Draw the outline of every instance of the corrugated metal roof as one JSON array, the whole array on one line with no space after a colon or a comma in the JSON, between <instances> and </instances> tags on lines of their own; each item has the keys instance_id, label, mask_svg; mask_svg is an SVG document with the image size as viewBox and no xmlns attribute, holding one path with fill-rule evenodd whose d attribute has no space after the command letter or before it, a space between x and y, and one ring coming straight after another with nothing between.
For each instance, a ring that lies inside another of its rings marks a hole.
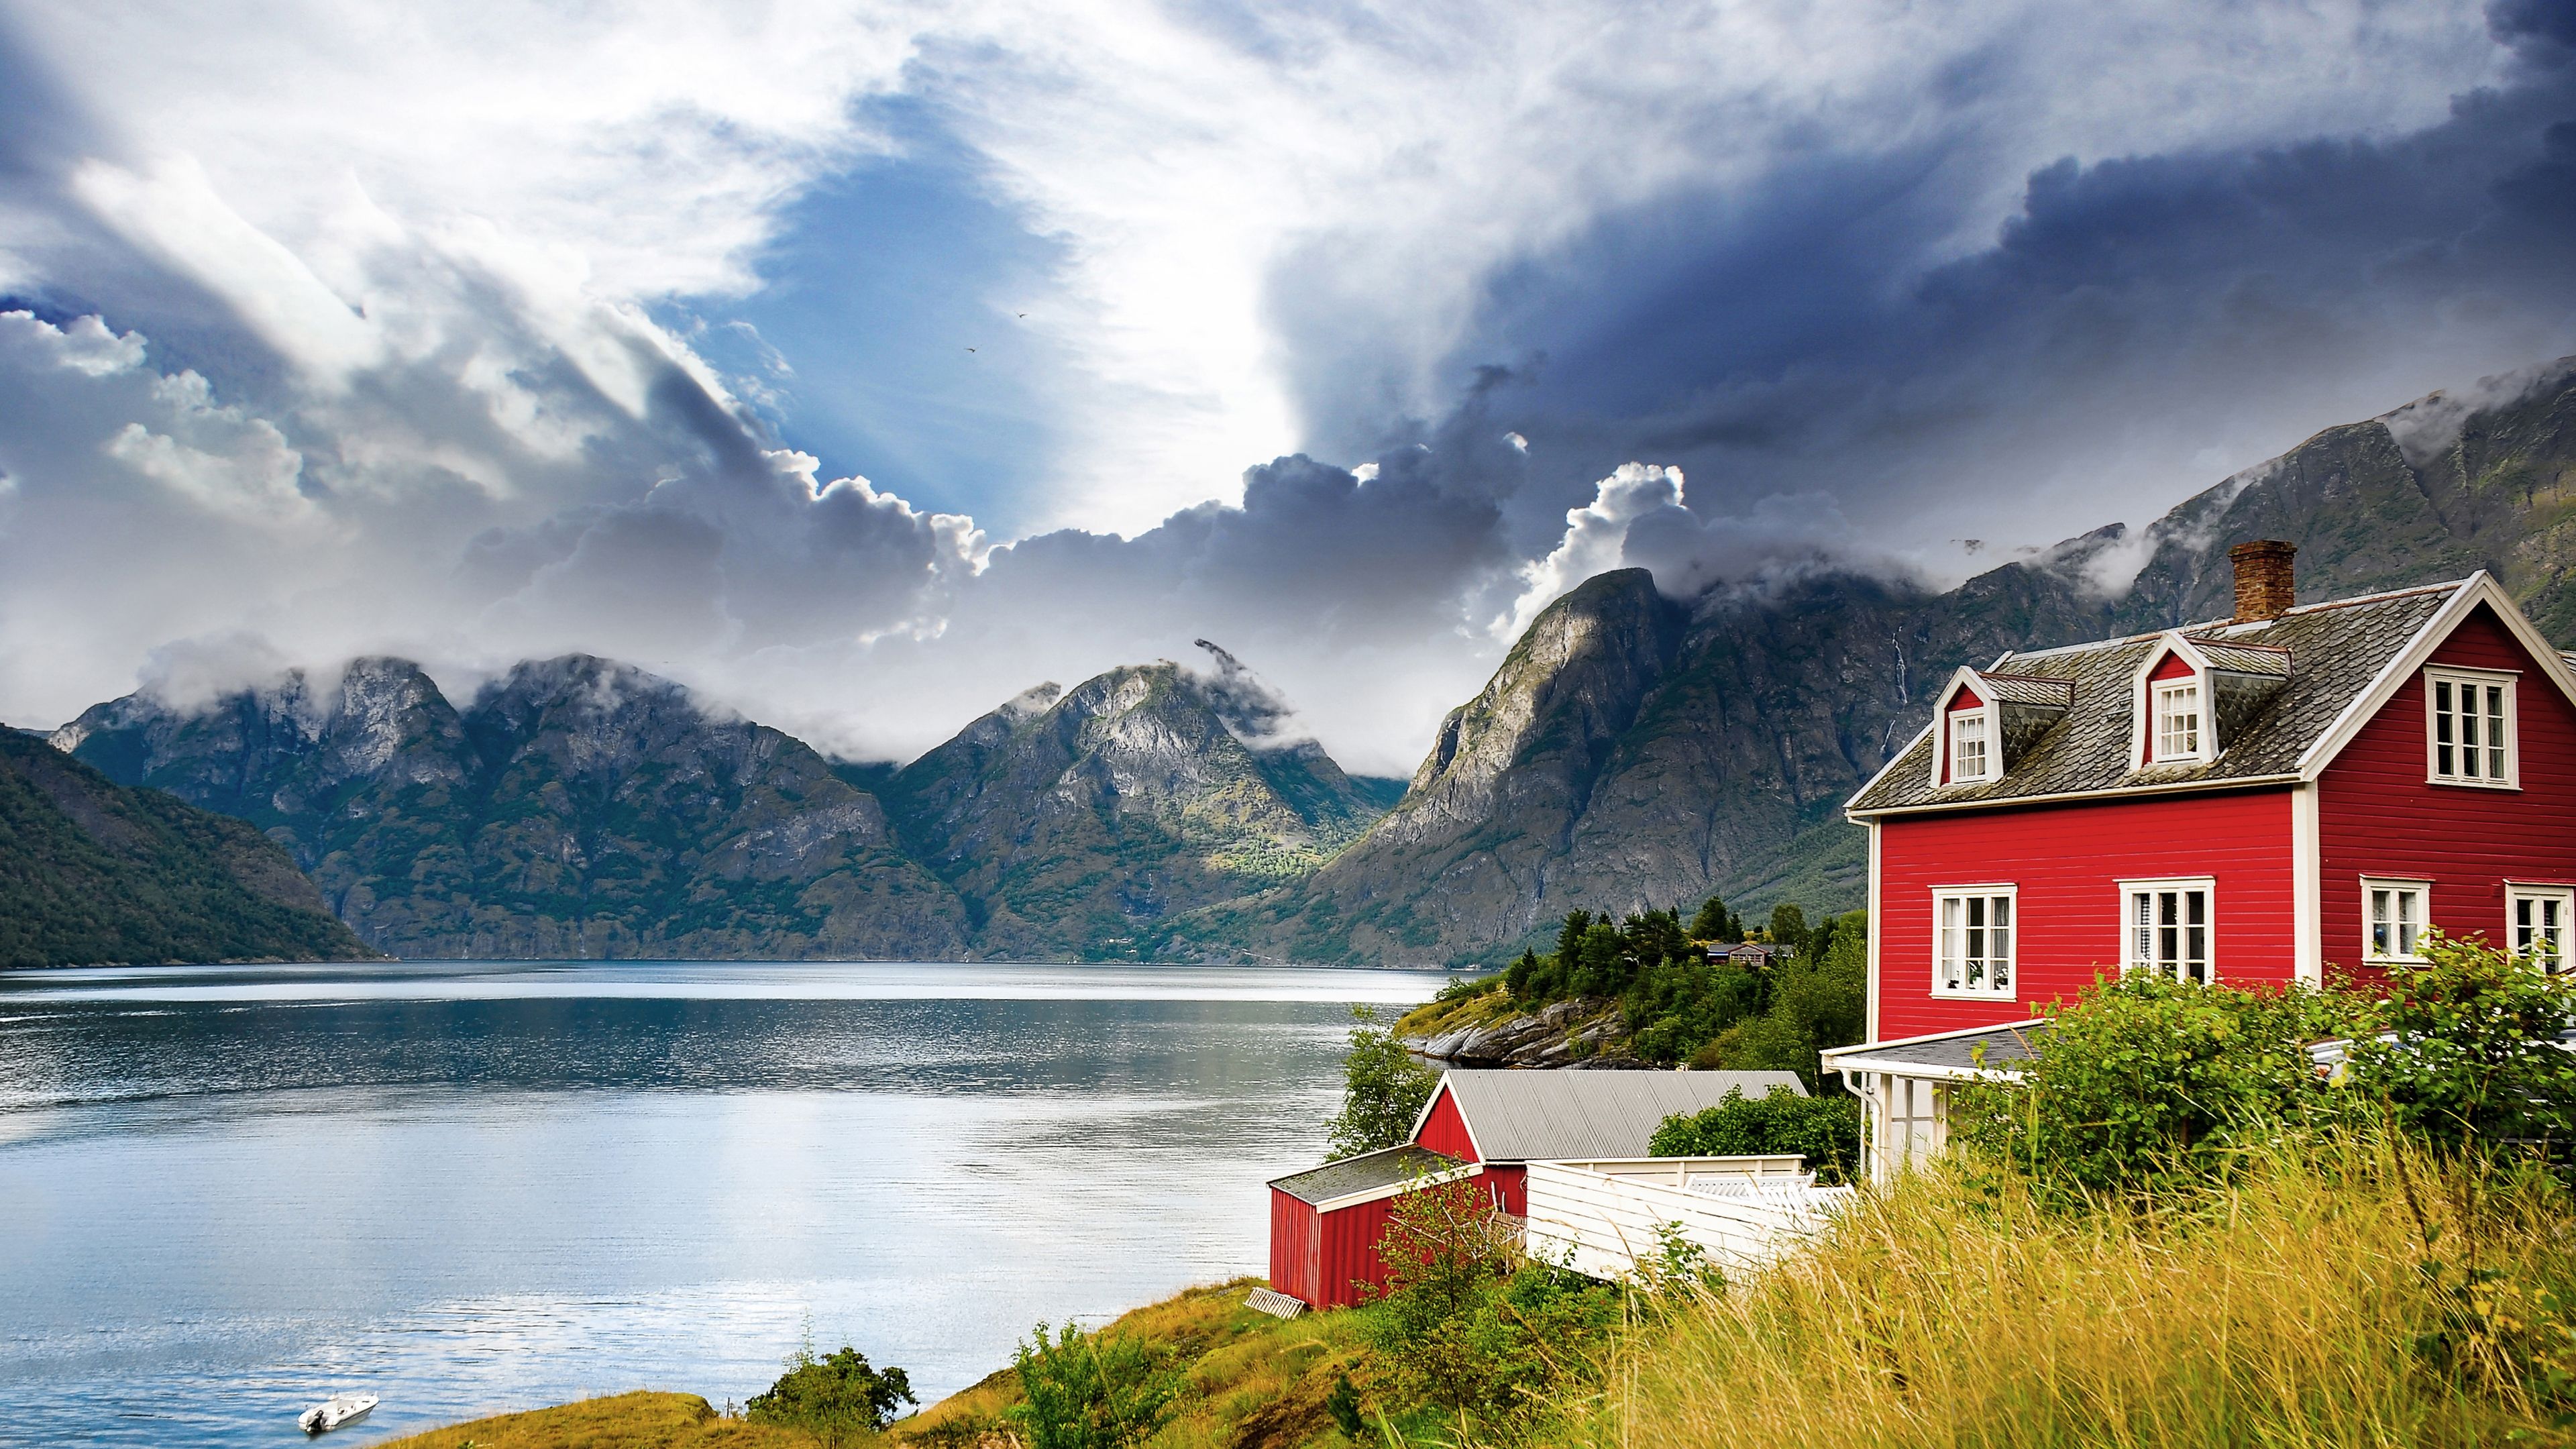
<instances>
[{"instance_id":1,"label":"corrugated metal roof","mask_svg":"<svg viewBox=\"0 0 2576 1449\"><path fill-rule=\"evenodd\" d=\"M2261 628L2261 650L2236 647L2249 642L2216 636L2217 625L2183 630L2207 653L2228 650L2231 670L2286 648L2297 665L2273 695L2222 744L2223 754L2208 764L2138 768L2134 762L2133 679L2160 634L2005 656L1994 664L1995 672L2063 678L2072 686L2073 706L2011 761L2002 778L1978 784L1934 786L1929 776L1935 732L1926 731L1847 807L1859 813L1927 806L2016 801L2148 785L2159 787L2277 777L2294 773L2303 754L2465 584L2458 582L2295 609Z\"/></svg>"},{"instance_id":2,"label":"corrugated metal roof","mask_svg":"<svg viewBox=\"0 0 2576 1449\"><path fill-rule=\"evenodd\" d=\"M1335 1161L1313 1169L1271 1181L1269 1185L1309 1204L1319 1204L1356 1194L1398 1186L1414 1179L1448 1171L1466 1165L1461 1160L1411 1144L1406 1144Z\"/></svg>"},{"instance_id":3,"label":"corrugated metal roof","mask_svg":"<svg viewBox=\"0 0 2576 1449\"><path fill-rule=\"evenodd\" d=\"M1806 1095L1798 1076L1788 1071L1598 1072L1460 1069L1443 1075L1486 1162L1646 1157L1652 1134L1667 1116L1697 1112L1720 1104L1731 1089L1757 1099L1780 1087Z\"/></svg>"}]
</instances>

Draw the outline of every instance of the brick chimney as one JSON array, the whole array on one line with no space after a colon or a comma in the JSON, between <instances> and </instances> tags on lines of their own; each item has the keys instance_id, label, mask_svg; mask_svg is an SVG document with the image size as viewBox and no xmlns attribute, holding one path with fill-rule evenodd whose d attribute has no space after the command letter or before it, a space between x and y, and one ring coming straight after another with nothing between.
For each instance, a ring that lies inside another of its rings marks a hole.
<instances>
[{"instance_id":1,"label":"brick chimney","mask_svg":"<svg viewBox=\"0 0 2576 1449\"><path fill-rule=\"evenodd\" d=\"M2283 540L2254 540L2235 545L2229 552L2234 571L2235 605L2234 622L2241 623L2278 618L2296 604L2294 569L2295 545Z\"/></svg>"}]
</instances>

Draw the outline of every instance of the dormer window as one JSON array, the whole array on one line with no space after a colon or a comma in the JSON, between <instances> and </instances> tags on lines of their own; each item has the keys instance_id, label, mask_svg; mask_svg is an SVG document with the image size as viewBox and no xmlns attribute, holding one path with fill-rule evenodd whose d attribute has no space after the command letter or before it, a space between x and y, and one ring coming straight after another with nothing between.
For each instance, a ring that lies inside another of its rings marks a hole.
<instances>
[{"instance_id":1,"label":"dormer window","mask_svg":"<svg viewBox=\"0 0 2576 1449\"><path fill-rule=\"evenodd\" d=\"M2224 743L2221 737L2222 718L2244 719L2249 699L2247 667L2279 667L2286 678L2287 651L2262 650L2169 634L2142 661L2134 679L2132 757L2138 767L2204 764L2215 759ZM2234 715L2226 715L2232 700Z\"/></svg>"},{"instance_id":2,"label":"dormer window","mask_svg":"<svg viewBox=\"0 0 2576 1449\"><path fill-rule=\"evenodd\" d=\"M2196 681L2158 683L2154 688L2155 757L2158 762L2199 759L2202 753L2203 719L2200 687Z\"/></svg>"},{"instance_id":3,"label":"dormer window","mask_svg":"<svg viewBox=\"0 0 2576 1449\"><path fill-rule=\"evenodd\" d=\"M1991 748L1986 715L1981 709L1956 712L1951 719L1951 775L1954 782L1973 782L1988 779Z\"/></svg>"}]
</instances>

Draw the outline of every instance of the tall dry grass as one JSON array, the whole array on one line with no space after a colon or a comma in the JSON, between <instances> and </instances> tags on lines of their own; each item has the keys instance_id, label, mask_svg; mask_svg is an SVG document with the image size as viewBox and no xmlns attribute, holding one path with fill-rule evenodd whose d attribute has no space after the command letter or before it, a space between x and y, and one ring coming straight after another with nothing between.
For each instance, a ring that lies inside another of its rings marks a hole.
<instances>
[{"instance_id":1,"label":"tall dry grass","mask_svg":"<svg viewBox=\"0 0 2576 1449\"><path fill-rule=\"evenodd\" d=\"M2551 1295L2576 1281L2566 1194L2545 1179L2478 1180L2377 1140L2345 1140L2256 1162L2231 1186L2085 1214L2045 1210L2010 1183L1978 1183L1955 1165L1862 1200L1813 1251L1681 1308L1634 1339L1576 1438L1591 1445L1907 1446L2424 1446L2568 1442L2532 1388L2570 1332Z\"/></svg>"}]
</instances>

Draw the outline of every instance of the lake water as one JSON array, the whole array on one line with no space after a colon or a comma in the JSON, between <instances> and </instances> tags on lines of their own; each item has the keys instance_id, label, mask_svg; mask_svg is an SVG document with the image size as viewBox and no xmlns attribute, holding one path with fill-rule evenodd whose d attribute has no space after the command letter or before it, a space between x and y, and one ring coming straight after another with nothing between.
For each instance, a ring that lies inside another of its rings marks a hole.
<instances>
[{"instance_id":1,"label":"lake water","mask_svg":"<svg viewBox=\"0 0 2576 1449\"><path fill-rule=\"evenodd\" d=\"M1440 983L1421 973L1249 968L619 962L206 967L0 973L0 1442L142 1445L298 1444L292 1415L336 1390L377 1392L383 1407L331 1443L357 1445L476 1415L645 1386L739 1401L764 1388L802 1337L905 1367L926 1402L1002 1367L1035 1321L1098 1320L1188 1285L1263 1269L1267 1179L1318 1160L1351 1002L1417 1002Z\"/></svg>"}]
</instances>

